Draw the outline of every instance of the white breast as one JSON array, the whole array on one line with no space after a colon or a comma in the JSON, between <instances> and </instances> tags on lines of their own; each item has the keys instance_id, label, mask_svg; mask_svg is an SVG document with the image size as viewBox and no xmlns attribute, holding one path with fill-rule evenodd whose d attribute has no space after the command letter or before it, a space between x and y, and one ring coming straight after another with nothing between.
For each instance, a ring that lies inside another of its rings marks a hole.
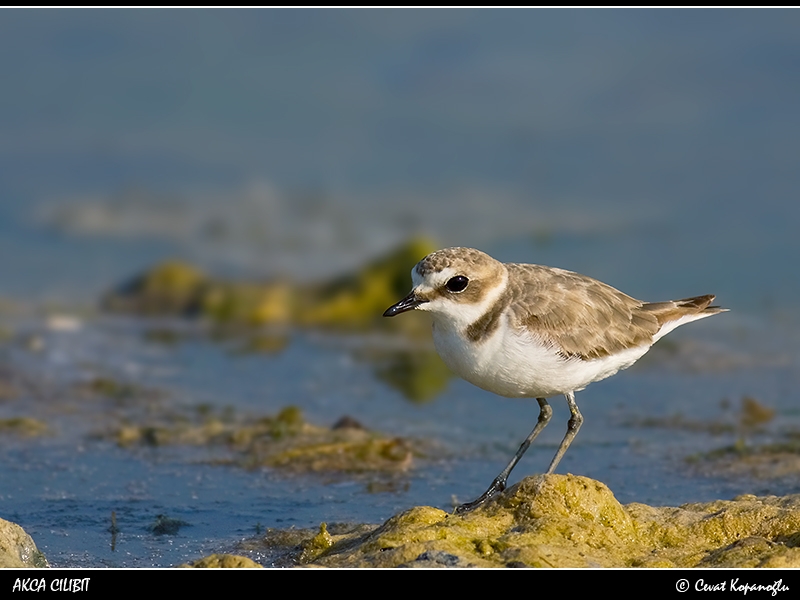
<instances>
[{"instance_id":1,"label":"white breast","mask_svg":"<svg viewBox=\"0 0 800 600\"><path fill-rule=\"evenodd\" d=\"M547 398L571 391L579 391L590 383L604 379L631 365L648 351L649 345L635 347L614 355L586 361L579 358L564 358L531 332L511 329L508 319L503 318L500 325L489 338L475 343L440 319L434 320L433 337L437 351L449 368L462 378L481 388L506 397L540 397Z\"/></svg>"}]
</instances>

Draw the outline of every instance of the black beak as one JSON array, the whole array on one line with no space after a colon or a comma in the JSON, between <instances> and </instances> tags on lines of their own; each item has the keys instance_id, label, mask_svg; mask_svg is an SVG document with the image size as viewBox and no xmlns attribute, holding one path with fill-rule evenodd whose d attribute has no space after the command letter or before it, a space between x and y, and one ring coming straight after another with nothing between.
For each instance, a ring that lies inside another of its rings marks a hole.
<instances>
[{"instance_id":1,"label":"black beak","mask_svg":"<svg viewBox=\"0 0 800 600\"><path fill-rule=\"evenodd\" d=\"M411 310L428 301L417 297L413 291L410 294L397 303L387 309L383 314L384 317L391 317L410 310Z\"/></svg>"}]
</instances>

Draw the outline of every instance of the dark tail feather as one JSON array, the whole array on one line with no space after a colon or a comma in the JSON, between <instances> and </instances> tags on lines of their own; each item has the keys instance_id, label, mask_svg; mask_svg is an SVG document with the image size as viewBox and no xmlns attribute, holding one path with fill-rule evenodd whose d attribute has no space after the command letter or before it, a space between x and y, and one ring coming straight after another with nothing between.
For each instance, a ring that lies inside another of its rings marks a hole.
<instances>
[{"instance_id":1,"label":"dark tail feather","mask_svg":"<svg viewBox=\"0 0 800 600\"><path fill-rule=\"evenodd\" d=\"M715 295L709 295L711 294L671 301L663 302L645 303L642 307L643 310L653 313L660 325L675 320L687 315L698 314L708 316L729 310L718 306L710 306L711 302L715 299Z\"/></svg>"}]
</instances>

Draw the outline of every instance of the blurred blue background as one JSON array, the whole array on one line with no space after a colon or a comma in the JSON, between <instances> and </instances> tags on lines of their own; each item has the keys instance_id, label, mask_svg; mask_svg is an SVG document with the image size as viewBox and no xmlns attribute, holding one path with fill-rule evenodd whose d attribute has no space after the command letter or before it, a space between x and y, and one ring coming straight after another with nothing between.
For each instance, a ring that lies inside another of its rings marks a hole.
<instances>
[{"instance_id":1,"label":"blurred blue background","mask_svg":"<svg viewBox=\"0 0 800 600\"><path fill-rule=\"evenodd\" d=\"M0 12L0 315L6 341L0 365L56 388L99 372L132 377L141 385L167 388L183 402L276 410L289 403L300 405L312 422L331 423L345 412L391 434L434 439L448 448L395 493L369 494L358 484L329 485L165 460L87 443L82 426L61 422L61 437L6 448L7 462L0 477L0 515L23 524L56 565L164 566L199 557L200 552L252 534L254 525L312 527L325 520L380 521L413 504L445 505L454 493L462 502L481 493L534 424L537 407L503 400L456 380L435 403L413 407L335 342L300 336L279 356L232 357L206 341L155 350L125 328L85 319L71 333L18 317L8 306L56 306L85 316L105 291L164 257L183 257L223 277L287 276L300 281L318 281L359 266L418 233L440 244L476 246L502 260L548 264L589 274L647 301L714 293L731 312L670 334L678 364L659 371L659 357L577 395L586 422L561 467L605 481L622 500L666 504L752 493L796 492L796 479L753 483L754 479L688 475L682 459L726 442L700 431L655 430L633 424L653 415L711 419L749 393L777 410L777 427L796 425L800 329L797 316L800 201L800 12L793 10L316 10L29 10L13 9ZM516 478L543 470L563 432L566 408L555 398L556 418L515 472ZM154 539L144 524L164 511L194 524L175 540ZM106 548L107 516L116 509L124 532L119 551ZM24 410L7 400L0 414Z\"/></svg>"},{"instance_id":2,"label":"blurred blue background","mask_svg":"<svg viewBox=\"0 0 800 600\"><path fill-rule=\"evenodd\" d=\"M540 257L604 278L636 295L650 298L724 291L724 302L759 310L799 291L792 273L797 242L800 120L800 13L787 10L286 10L6 10L0 23L0 195L4 219L0 291L89 295L162 254L183 254L225 269L315 277L352 266L420 230L444 244L477 245L510 260L544 262ZM543 252L541 241L564 245L557 253ZM600 238L602 249L590 252L584 245ZM535 239L540 248L508 247Z\"/></svg>"}]
</instances>

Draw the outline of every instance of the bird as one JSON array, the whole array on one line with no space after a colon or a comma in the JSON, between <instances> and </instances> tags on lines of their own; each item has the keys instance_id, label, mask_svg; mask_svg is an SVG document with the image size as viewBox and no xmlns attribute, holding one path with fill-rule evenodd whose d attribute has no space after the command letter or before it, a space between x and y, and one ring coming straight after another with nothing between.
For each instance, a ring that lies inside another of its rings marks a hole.
<instances>
[{"instance_id":1,"label":"bird","mask_svg":"<svg viewBox=\"0 0 800 600\"><path fill-rule=\"evenodd\" d=\"M500 262L478 249L453 246L436 251L422 258L411 270L412 291L382 314L389 318L414 309L431 313L434 346L446 365L460 377L484 390L509 398L536 398L540 410L536 424L510 461L481 496L456 508L456 514L471 511L505 489L511 471L551 419L552 409L546 399L563 394L570 410L567 430L545 474L553 473L584 421L575 399L575 393L636 363L656 341L680 325L729 310L713 305L714 294L661 302L646 302L636 299L596 279L571 271L542 265Z\"/></svg>"}]
</instances>

